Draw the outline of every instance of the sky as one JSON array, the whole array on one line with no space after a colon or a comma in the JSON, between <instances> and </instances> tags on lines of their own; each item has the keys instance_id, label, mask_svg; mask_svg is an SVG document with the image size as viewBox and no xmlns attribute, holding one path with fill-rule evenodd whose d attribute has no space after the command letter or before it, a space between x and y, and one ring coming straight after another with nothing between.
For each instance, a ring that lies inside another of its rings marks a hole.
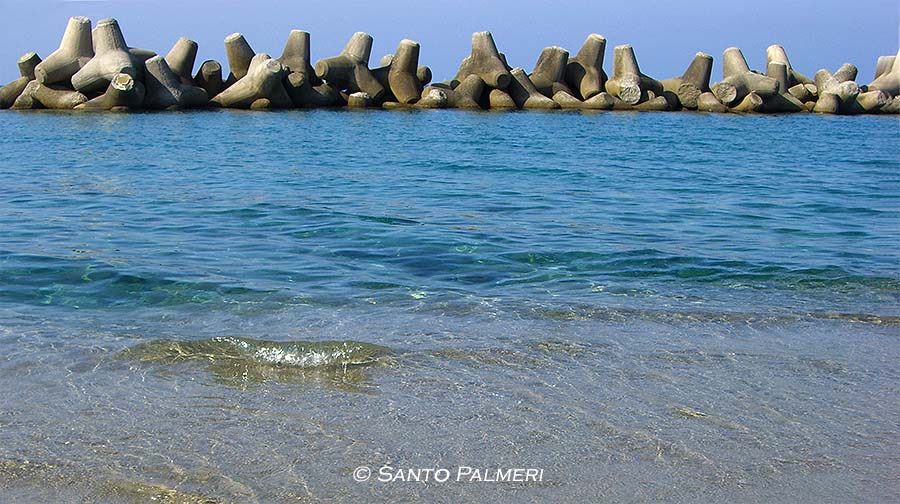
<instances>
[{"instance_id":1,"label":"sky","mask_svg":"<svg viewBox=\"0 0 900 504\"><path fill-rule=\"evenodd\" d=\"M519 0L511 2L461 0L447 1L357 0L329 1L217 0L176 1L168 0L0 0L0 83L19 77L15 61L24 53L35 50L43 58L57 48L69 16L84 15L95 21L112 16L118 20L129 46L151 49L164 55L178 38L184 35L200 43L197 65L209 58L225 62L223 39L233 32L243 33L255 51L279 56L290 29L302 29L311 33L312 61L337 54L354 31L366 31L375 38L370 67L375 67L383 54L393 53L399 41L407 37L422 44L420 64L430 65L437 81L453 78L460 62L470 51L471 32L489 30L512 65L531 70L543 46L560 45L575 54L589 33L599 33L608 39L605 68L611 73L613 46L628 43L634 47L642 72L658 79L680 76L696 52L702 51L715 56L713 82L721 78L720 56L727 47L740 46L751 67L765 71L765 49L774 42L784 45L794 68L811 77L820 67L834 70L846 61L859 66L861 85L871 81L878 56L896 54L900 43L900 0L876 0L853 3L834 0L676 1L555 1Z\"/></svg>"}]
</instances>

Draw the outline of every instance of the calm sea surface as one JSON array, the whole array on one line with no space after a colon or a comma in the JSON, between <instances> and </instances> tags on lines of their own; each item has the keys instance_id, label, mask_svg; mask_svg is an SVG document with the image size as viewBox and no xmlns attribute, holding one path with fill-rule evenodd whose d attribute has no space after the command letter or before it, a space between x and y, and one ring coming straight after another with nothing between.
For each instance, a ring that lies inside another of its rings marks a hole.
<instances>
[{"instance_id":1,"label":"calm sea surface","mask_svg":"<svg viewBox=\"0 0 900 504\"><path fill-rule=\"evenodd\" d=\"M349 501L438 502L888 502L900 497L900 124L891 117L752 117L681 114L575 113L349 112L317 111L274 113L223 112L114 115L3 112L0 116L0 493L4 501L261 503ZM542 468L541 482L456 482L460 465L489 470ZM377 481L384 466L392 470L447 468L450 482ZM369 482L353 480L360 465L373 470Z\"/></svg>"}]
</instances>

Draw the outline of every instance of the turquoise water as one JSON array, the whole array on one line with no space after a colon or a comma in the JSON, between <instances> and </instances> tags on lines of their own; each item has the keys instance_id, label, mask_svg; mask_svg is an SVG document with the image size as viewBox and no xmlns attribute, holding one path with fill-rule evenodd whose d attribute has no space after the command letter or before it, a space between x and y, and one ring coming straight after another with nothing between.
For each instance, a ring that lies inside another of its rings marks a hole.
<instances>
[{"instance_id":1,"label":"turquoise water","mask_svg":"<svg viewBox=\"0 0 900 504\"><path fill-rule=\"evenodd\" d=\"M177 492L225 502L289 502L363 498L413 500L577 501L604 496L616 501L889 500L897 495L900 346L900 123L889 117L762 117L612 113L312 112L251 113L223 112L121 115L3 113L0 169L0 388L6 392L0 400L0 492L23 499L140 502L144 492ZM545 476L540 483L356 483L354 467L541 467ZM233 341L250 341L238 353Z\"/></svg>"}]
</instances>

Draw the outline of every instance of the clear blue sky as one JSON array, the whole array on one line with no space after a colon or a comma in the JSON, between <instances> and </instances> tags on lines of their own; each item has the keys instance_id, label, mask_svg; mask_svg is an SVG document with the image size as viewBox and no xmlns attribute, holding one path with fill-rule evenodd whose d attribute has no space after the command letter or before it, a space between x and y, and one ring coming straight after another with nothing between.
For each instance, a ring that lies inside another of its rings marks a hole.
<instances>
[{"instance_id":1,"label":"clear blue sky","mask_svg":"<svg viewBox=\"0 0 900 504\"><path fill-rule=\"evenodd\" d=\"M311 32L313 60L336 54L354 31L367 31L375 37L372 66L406 37L422 44L422 62L432 67L436 81L452 78L460 60L468 54L472 31L491 30L501 50L508 55L510 63L530 71L542 47L559 44L575 53L589 32L602 33L608 40L606 69L611 70L613 45L632 43L644 73L660 79L680 75L696 51L711 53L716 59L713 81L721 77L719 62L723 50L730 46L740 46L752 67L764 70L766 46L776 42L785 46L794 67L811 77L822 66L833 70L846 61L859 66L861 84L870 82L877 56L898 53L899 0L876 0L850 3L833 0L677 1L644 0L639 2L587 0L563 2L520 0L514 2L401 0L318 2L257 0L204 0L177 2L170 0L98 0L84 1L0 0L0 81L5 83L17 77L16 59L32 49L45 57L57 47L68 17L82 14L95 21L107 17L117 17L131 46L152 49L164 55L179 36L188 36L201 44L197 63L208 58L224 61L223 39L232 32L243 32L255 50L279 56L287 34L293 28Z\"/></svg>"}]
</instances>

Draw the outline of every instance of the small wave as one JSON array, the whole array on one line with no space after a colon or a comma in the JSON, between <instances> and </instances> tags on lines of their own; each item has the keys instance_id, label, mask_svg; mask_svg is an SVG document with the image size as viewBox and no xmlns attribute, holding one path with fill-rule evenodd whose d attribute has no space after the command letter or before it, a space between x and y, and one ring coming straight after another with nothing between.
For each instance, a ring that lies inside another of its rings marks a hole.
<instances>
[{"instance_id":1,"label":"small wave","mask_svg":"<svg viewBox=\"0 0 900 504\"><path fill-rule=\"evenodd\" d=\"M229 336L193 341L167 340L156 340L127 349L120 353L120 357L146 362L175 363L185 361L203 361L213 363L239 363L286 367L302 369L322 369L372 365L378 362L380 358L391 353L389 348L372 344L353 341L291 342L279 342Z\"/></svg>"},{"instance_id":2,"label":"small wave","mask_svg":"<svg viewBox=\"0 0 900 504\"><path fill-rule=\"evenodd\" d=\"M195 341L169 340L155 340L126 349L115 355L112 359L145 365L167 367L194 364L211 374L214 382L224 385L242 388L252 385L273 382L285 384L316 385L356 393L372 393L376 387L371 383L368 371L374 366L392 364L391 350L386 347L353 341L289 342L277 342L228 336ZM166 376L170 369L157 369Z\"/></svg>"}]
</instances>

